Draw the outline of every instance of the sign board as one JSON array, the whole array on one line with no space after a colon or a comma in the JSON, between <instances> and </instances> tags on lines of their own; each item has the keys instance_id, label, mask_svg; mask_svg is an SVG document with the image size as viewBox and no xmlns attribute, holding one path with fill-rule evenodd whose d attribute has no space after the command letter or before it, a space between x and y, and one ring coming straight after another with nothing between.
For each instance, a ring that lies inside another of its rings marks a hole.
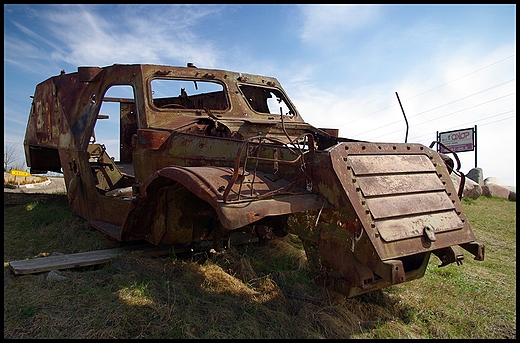
<instances>
[{"instance_id":1,"label":"sign board","mask_svg":"<svg viewBox=\"0 0 520 343\"><path fill-rule=\"evenodd\" d=\"M452 131L442 132L438 134L438 141L448 148L455 152L472 151L475 149L475 133L474 128L467 128L469 129L454 130ZM450 152L443 147L443 146L439 145L438 151L442 153L447 153Z\"/></svg>"},{"instance_id":2,"label":"sign board","mask_svg":"<svg viewBox=\"0 0 520 343\"><path fill-rule=\"evenodd\" d=\"M23 171L13 169L9 172L13 175L16 176L31 176L31 174L29 172Z\"/></svg>"}]
</instances>

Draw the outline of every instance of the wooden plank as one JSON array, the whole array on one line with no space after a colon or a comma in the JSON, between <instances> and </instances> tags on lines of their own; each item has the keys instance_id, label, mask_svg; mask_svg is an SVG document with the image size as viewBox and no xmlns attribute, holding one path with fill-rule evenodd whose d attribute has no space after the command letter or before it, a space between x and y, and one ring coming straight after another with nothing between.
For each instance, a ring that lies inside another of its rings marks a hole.
<instances>
[{"instance_id":1,"label":"wooden plank","mask_svg":"<svg viewBox=\"0 0 520 343\"><path fill-rule=\"evenodd\" d=\"M172 253L183 253L191 251L191 249L183 245L176 246L172 245L164 246L155 246L150 244L119 248L107 249L87 252L59 255L43 257L38 257L33 259L21 260L9 262L9 265L14 274L19 275L28 274L64 269L101 264L125 255L133 251L138 251L147 256L157 256L168 255ZM258 237L242 232L234 232L230 239L230 244L235 245L247 244L254 242L258 242ZM212 241L202 241L200 245L201 249L207 248L208 250L212 245Z\"/></svg>"},{"instance_id":2,"label":"wooden plank","mask_svg":"<svg viewBox=\"0 0 520 343\"><path fill-rule=\"evenodd\" d=\"M10 267L13 272L18 275L23 274L28 274L49 271L55 269L63 269L94 265L104 263L116 258L124 255L134 250L145 250L149 253L156 254L162 252L168 254L170 250L169 246L152 248L140 246L141 247L136 247L116 248L79 253L40 257L32 259L15 261L9 262Z\"/></svg>"}]
</instances>

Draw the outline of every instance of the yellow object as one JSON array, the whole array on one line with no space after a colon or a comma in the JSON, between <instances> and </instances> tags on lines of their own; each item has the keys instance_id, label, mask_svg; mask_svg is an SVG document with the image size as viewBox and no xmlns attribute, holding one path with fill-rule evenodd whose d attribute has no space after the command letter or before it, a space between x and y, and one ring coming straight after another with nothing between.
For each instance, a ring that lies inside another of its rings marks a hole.
<instances>
[{"instance_id":1,"label":"yellow object","mask_svg":"<svg viewBox=\"0 0 520 343\"><path fill-rule=\"evenodd\" d=\"M25 171L15 170L14 169L10 171L11 174L17 176L31 176L31 174L30 173Z\"/></svg>"}]
</instances>

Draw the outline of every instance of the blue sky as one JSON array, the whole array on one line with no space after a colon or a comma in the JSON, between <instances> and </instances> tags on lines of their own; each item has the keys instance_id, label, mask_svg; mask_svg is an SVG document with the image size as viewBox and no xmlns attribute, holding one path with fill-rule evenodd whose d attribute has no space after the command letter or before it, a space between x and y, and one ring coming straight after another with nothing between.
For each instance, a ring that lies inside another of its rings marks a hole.
<instances>
[{"instance_id":1,"label":"blue sky","mask_svg":"<svg viewBox=\"0 0 520 343\"><path fill-rule=\"evenodd\" d=\"M197 66L272 76L278 79L304 119L316 127L338 128L342 137L381 142L405 142L406 126L395 92L399 96L409 124L408 141L429 146L439 132L477 127L477 167L483 168L484 178L496 177L511 186L516 186L516 5L156 5L4 5L4 145L16 144L20 158L24 159L22 144L35 85L63 70L74 73L78 66L106 66L118 63L141 63L183 66L190 61ZM475 166L475 151L458 153L464 174Z\"/></svg>"}]
</instances>

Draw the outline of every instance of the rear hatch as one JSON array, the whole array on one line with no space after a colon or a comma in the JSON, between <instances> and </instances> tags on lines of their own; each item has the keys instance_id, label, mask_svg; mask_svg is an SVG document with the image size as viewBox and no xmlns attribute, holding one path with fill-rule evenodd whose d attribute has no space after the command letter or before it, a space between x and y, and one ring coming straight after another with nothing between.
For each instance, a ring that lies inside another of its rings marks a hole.
<instances>
[{"instance_id":1,"label":"rear hatch","mask_svg":"<svg viewBox=\"0 0 520 343\"><path fill-rule=\"evenodd\" d=\"M464 212L459 198L443 161L438 153L420 144L400 144L353 142L344 142L331 149L331 155L333 167L340 181L381 260L395 259L406 256L440 249L451 246L472 242L475 238Z\"/></svg>"}]
</instances>

